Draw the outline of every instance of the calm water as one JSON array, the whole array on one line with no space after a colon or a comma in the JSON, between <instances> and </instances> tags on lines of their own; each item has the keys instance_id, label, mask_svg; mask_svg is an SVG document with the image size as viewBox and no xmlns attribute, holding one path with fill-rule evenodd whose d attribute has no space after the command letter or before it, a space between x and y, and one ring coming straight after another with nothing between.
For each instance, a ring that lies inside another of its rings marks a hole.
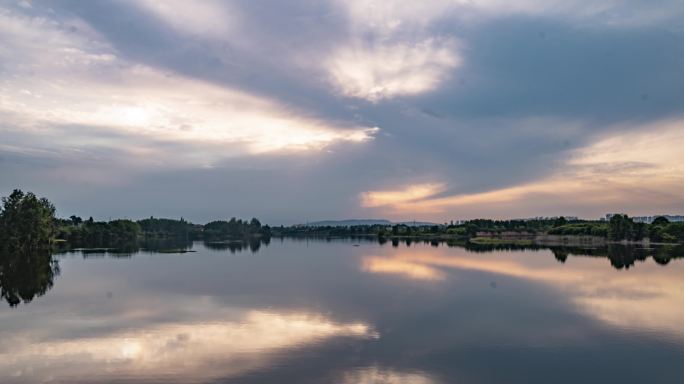
<instances>
[{"instance_id":1,"label":"calm water","mask_svg":"<svg viewBox=\"0 0 684 384\"><path fill-rule=\"evenodd\" d=\"M350 240L333 241L274 240L267 246L239 249L196 243L191 248L197 252L180 254L148 252L84 254L80 252L58 255L59 275L54 276L51 290L39 281L48 278L42 266L36 276L10 276L4 270L3 285L20 284L23 297L32 297L31 289L45 294L11 308L5 301L0 304L0 383L105 383L119 382L152 383L606 383L684 383L684 259L665 259L659 250L612 249L608 259L604 249L583 252L563 250L476 251L442 245L360 243ZM28 274L32 271L22 268L11 273Z\"/></svg>"}]
</instances>

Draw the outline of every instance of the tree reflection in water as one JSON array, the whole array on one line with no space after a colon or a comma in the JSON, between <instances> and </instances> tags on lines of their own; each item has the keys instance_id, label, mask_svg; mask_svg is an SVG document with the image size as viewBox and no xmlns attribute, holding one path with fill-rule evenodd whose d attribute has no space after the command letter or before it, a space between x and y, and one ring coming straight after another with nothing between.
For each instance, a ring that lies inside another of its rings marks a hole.
<instances>
[{"instance_id":1,"label":"tree reflection in water","mask_svg":"<svg viewBox=\"0 0 684 384\"><path fill-rule=\"evenodd\" d=\"M209 249L218 251L227 250L232 253L241 252L248 249L253 253L258 252L262 245L268 245L270 242L270 237L251 237L253 238L220 241L204 241L204 246Z\"/></svg>"},{"instance_id":2,"label":"tree reflection in water","mask_svg":"<svg viewBox=\"0 0 684 384\"><path fill-rule=\"evenodd\" d=\"M657 264L665 266L673 259L684 258L684 245L660 245L651 247L617 244L594 248L570 247L551 247L535 245L495 244L476 244L464 242L424 240L434 247L444 246L464 248L471 252L484 253L502 251L550 250L556 260L560 263L570 262L570 257L584 257L607 258L614 269L628 269L634 267L636 261L644 261L652 257ZM0 252L0 295L11 307L15 307L22 302L27 303L47 293L53 286L55 277L60 273L58 261L48 249L29 252L24 251L8 252ZM131 257L141 251L167 253L179 253L192 252L193 242L188 240L164 239L165 240L141 241L128 244L120 244L115 248L63 249L57 253L78 252L85 258L94 257ZM204 242L206 248L217 251L228 251L232 253L247 251L254 253L259 252L261 247L270 243L270 237L236 241ZM391 239L391 247L399 247L403 242L405 247L410 247L412 243L420 243L420 240L404 239ZM311 241L349 241L349 239L319 239ZM354 242L374 241L369 239L355 238ZM389 245L387 239L380 241L381 245Z\"/></svg>"},{"instance_id":3,"label":"tree reflection in water","mask_svg":"<svg viewBox=\"0 0 684 384\"><path fill-rule=\"evenodd\" d=\"M48 290L52 288L54 277L59 275L59 265L57 260L53 258L49 250L42 250L30 252L0 252L0 296L12 307L18 306L21 302L28 303L35 298L44 295Z\"/></svg>"},{"instance_id":4,"label":"tree reflection in water","mask_svg":"<svg viewBox=\"0 0 684 384\"><path fill-rule=\"evenodd\" d=\"M557 260L562 263L566 262L569 256L607 258L614 269L628 269L634 267L637 261L644 262L651 256L656 263L662 265L666 265L673 259L684 258L684 245L661 245L653 247L647 247L619 244L609 244L605 247L595 248L561 247L554 247L550 248Z\"/></svg>"}]
</instances>

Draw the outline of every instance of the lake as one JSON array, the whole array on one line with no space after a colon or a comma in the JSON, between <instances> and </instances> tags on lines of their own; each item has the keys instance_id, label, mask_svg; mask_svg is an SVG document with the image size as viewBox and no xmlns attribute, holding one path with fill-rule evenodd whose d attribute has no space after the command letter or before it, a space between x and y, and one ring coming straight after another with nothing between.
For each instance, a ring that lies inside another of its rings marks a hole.
<instances>
[{"instance_id":1,"label":"lake","mask_svg":"<svg viewBox=\"0 0 684 384\"><path fill-rule=\"evenodd\" d=\"M13 383L517 383L671 383L684 381L684 260L679 249L639 249L615 246L610 249L496 249L502 247L450 247L443 243L384 243L356 240L272 239L270 243L245 245L189 243L190 253L164 253L134 249L122 253L78 251L55 255L53 269L24 267L1 271L3 288L31 300L12 307L4 300L0 306L0 383Z\"/></svg>"}]
</instances>

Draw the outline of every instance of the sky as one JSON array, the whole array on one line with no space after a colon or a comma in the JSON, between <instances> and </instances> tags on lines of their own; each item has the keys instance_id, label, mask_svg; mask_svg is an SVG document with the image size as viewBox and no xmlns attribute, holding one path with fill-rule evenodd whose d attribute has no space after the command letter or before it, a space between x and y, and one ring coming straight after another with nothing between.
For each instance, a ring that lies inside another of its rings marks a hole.
<instances>
[{"instance_id":1,"label":"sky","mask_svg":"<svg viewBox=\"0 0 684 384\"><path fill-rule=\"evenodd\" d=\"M239 1L126 0L110 1L0 1L0 196L19 188L51 199L61 216L77 215L97 218L181 217L198 223L233 217L257 217L269 224L292 224L324 219L377 218L442 222L473 218L515 218L568 215L595 219L613 211L637 215L684 213L684 3L679 0L531 0L371 1L343 0Z\"/></svg>"}]
</instances>

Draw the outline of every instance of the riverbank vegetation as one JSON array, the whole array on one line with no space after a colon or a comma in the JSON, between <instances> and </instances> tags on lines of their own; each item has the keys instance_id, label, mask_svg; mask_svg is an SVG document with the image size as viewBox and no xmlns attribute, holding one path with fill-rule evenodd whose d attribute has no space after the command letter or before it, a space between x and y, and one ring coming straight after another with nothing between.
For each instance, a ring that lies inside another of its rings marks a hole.
<instances>
[{"instance_id":1,"label":"riverbank vegetation","mask_svg":"<svg viewBox=\"0 0 684 384\"><path fill-rule=\"evenodd\" d=\"M274 227L271 232L276 236L308 236L327 237L370 236L382 238L446 239L469 239L473 242L503 242L530 241L541 236L574 237L594 237L613 242L639 242L647 239L652 242L675 243L684 243L684 222L670 223L665 217L659 217L651 224L635 222L628 215L612 215L611 220L568 220L562 217L556 218L521 220L501 220L475 219L456 224L421 226L412 226L404 224L384 225L336 226L308 226Z\"/></svg>"},{"instance_id":2,"label":"riverbank vegetation","mask_svg":"<svg viewBox=\"0 0 684 384\"><path fill-rule=\"evenodd\" d=\"M213 221L204 225L191 223L182 218L178 219L156 218L152 217L139 220L119 219L107 221L96 221L91 217L85 220L80 217L73 215L66 219L55 217L55 208L47 199L38 197L31 192L25 193L16 189L7 197L2 198L2 206L0 210L0 252L17 254L17 252L30 253L43 249L87 248L102 249L113 247L128 249L134 243L152 244L165 240L184 241L203 240L211 242L229 242L244 241L248 243L255 238L271 237L270 226L264 225L256 218L249 220L236 219Z\"/></svg>"},{"instance_id":3,"label":"riverbank vegetation","mask_svg":"<svg viewBox=\"0 0 684 384\"><path fill-rule=\"evenodd\" d=\"M69 220L57 220L56 237L58 241L63 241L74 247L101 247L114 246L139 240L144 240L148 242L155 239L174 239L190 241L198 240L213 241L247 241L255 237L270 237L270 227L261 225L258 219L245 220L233 218L227 221L214 221L204 225L191 223L184 219L150 218L135 221L126 219L119 219L106 222L95 221L91 218L84 221L77 217L72 216Z\"/></svg>"},{"instance_id":4,"label":"riverbank vegetation","mask_svg":"<svg viewBox=\"0 0 684 384\"><path fill-rule=\"evenodd\" d=\"M635 242L648 239L653 242L684 243L684 223L669 222L665 217L656 218L651 224L638 223L625 215L614 215L607 221L567 220L563 218L524 220L473 220L456 224L434 225L381 224L348 226L298 226L270 228L255 218L249 220L235 219L213 221L204 225L191 223L183 219L147 218L139 220L119 219L107 221L84 220L74 215L66 219L55 218L55 208L47 199L15 189L9 196L2 198L0 209L0 297L12 306L29 302L47 292L60 272L58 258L53 257L54 253L78 251L83 257L130 257L141 249L164 253L179 253L192 252L193 240L203 240L208 249L235 252L246 250L257 252L262 245L268 245L272 236L289 237L308 241L310 237L320 237L332 242L336 238L348 238L355 242L372 241L397 247L404 243L407 247L420 243L436 246L462 247L472 252L489 252L497 250L551 249L558 262L566 262L569 256L608 257L614 268L629 268L651 256L658 264L668 264L672 259L684 257L684 244L675 244L644 247L616 242ZM600 246L576 247L564 237L601 239Z\"/></svg>"},{"instance_id":5,"label":"riverbank vegetation","mask_svg":"<svg viewBox=\"0 0 684 384\"><path fill-rule=\"evenodd\" d=\"M221 247L221 243L234 243L239 240L248 243L255 238L286 237L375 237L381 239L403 239L454 240L485 244L513 242L528 244L544 236L569 237L591 237L613 242L639 242L647 239L653 242L674 243L684 243L684 222L672 223L660 216L650 224L636 222L626 215L614 215L608 220L568 220L562 217L521 220L500 220L478 219L457 223L438 225L383 224L342 226L308 226L300 225L272 228L263 224L257 219L245 220L234 218L209 222L203 225L192 223L184 219L156 218L152 217L139 220L119 219L107 221L96 221L91 217L85 220L77 216L61 219L55 218L55 208L47 199L38 197L32 193L15 190L10 196L3 198L0 213L0 251L18 251L29 252L51 248L56 244L72 248L99 248L114 247L142 240L150 242L156 239L174 239L182 241L203 240Z\"/></svg>"}]
</instances>

